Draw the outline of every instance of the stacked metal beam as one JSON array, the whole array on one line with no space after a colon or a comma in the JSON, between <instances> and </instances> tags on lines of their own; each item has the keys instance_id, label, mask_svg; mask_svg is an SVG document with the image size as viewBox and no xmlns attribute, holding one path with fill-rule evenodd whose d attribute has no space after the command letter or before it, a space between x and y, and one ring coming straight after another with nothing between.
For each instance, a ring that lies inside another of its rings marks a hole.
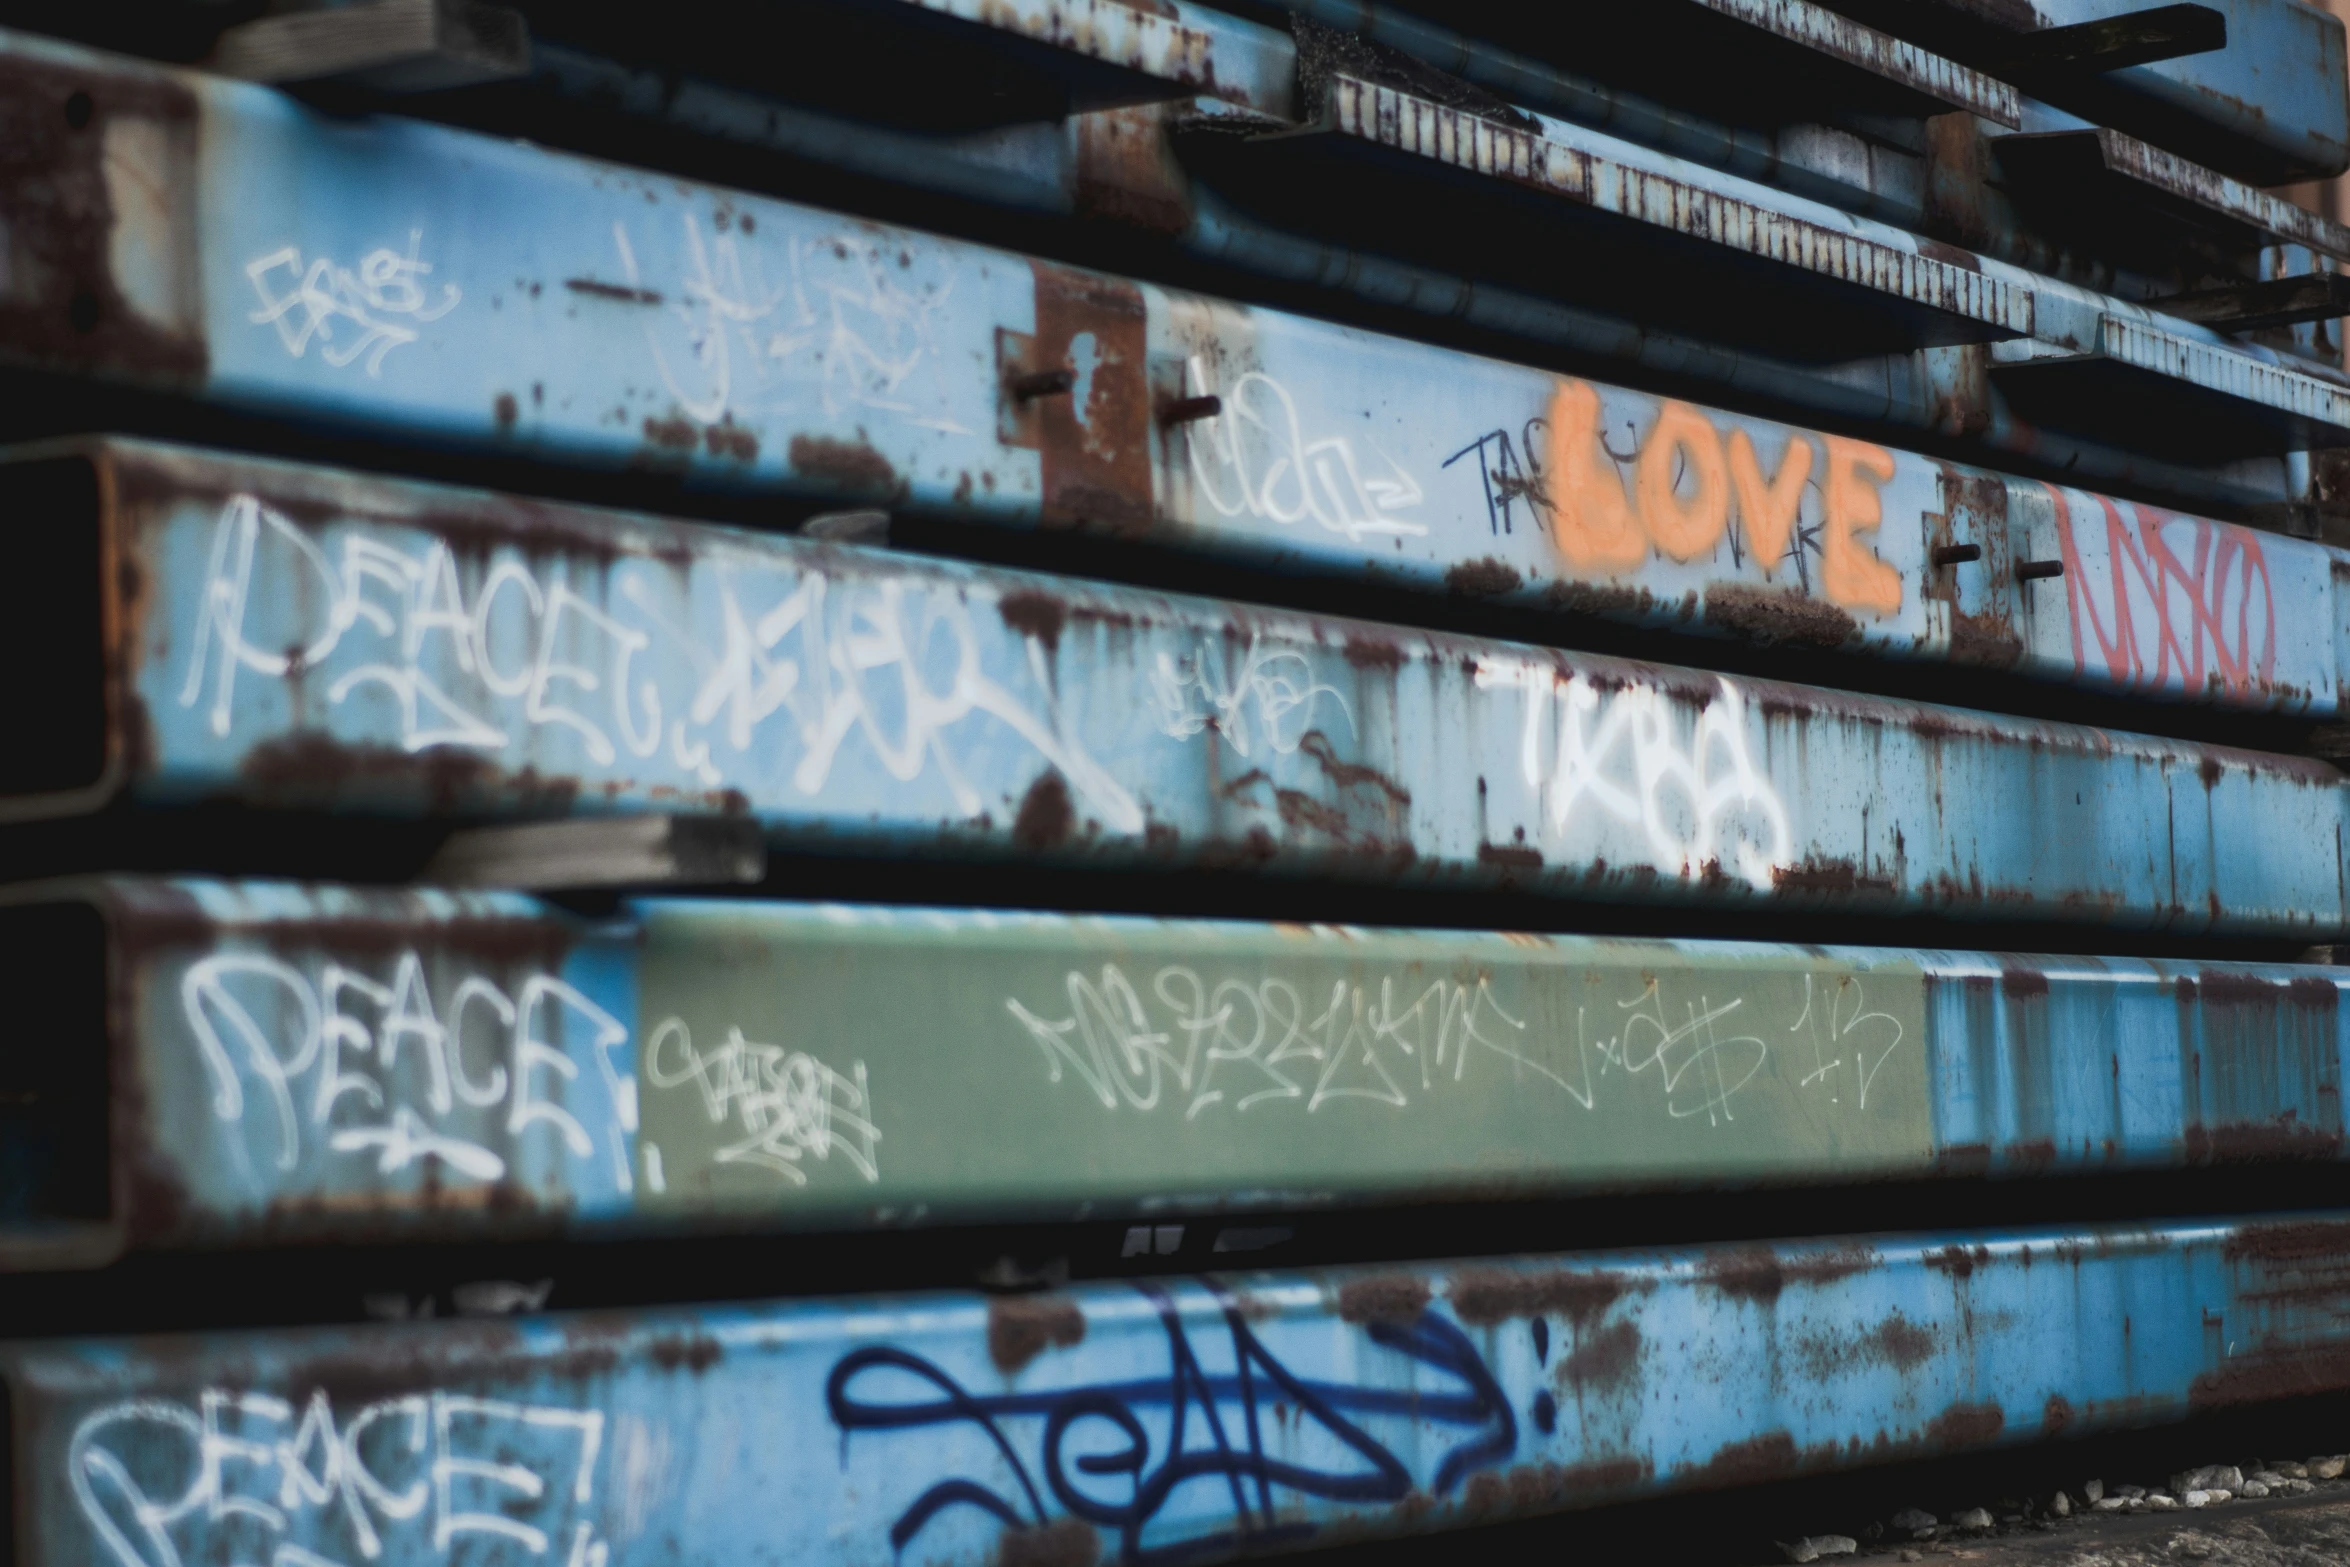
<instances>
[{"instance_id":1,"label":"stacked metal beam","mask_svg":"<svg viewBox=\"0 0 2350 1567\"><path fill-rule=\"evenodd\" d=\"M954 1562L1194 1559L1454 1526L2350 1390L2342 946L2350 945L2350 568L2347 231L2256 187L2350 167L2341 27L2285 0L2164 8L1660 0L1566 34L1513 8L1061 0L683 0L658 33L634 9L395 0L235 10L164 0L0 10L0 501L24 589L0 636L19 679L0 796L0 963L21 1006L0 1060L1 1561L48 1567ZM394 1272L429 1246L475 1320L365 1325L361 1291L193 1315L188 1298L363 1255ZM1638 1194L1671 1241L1563 1256L1531 1238ZM772 1262L862 1231L923 1294ZM1784 1192L1778 1241L1707 1217L1724 1192ZM1353 1223L1335 1267L1295 1267L1301 1230L1350 1212ZM2165 1206L2117 1222L2081 1194L2120 1174ZM662 1245L716 1288L610 1277ZM1442 1214L1475 1206L1485 1255L1445 1255ZM1926 1198L1960 1227L1902 1232L1886 1215ZM568 1262L546 1283L505 1276L521 1246Z\"/></svg>"}]
</instances>

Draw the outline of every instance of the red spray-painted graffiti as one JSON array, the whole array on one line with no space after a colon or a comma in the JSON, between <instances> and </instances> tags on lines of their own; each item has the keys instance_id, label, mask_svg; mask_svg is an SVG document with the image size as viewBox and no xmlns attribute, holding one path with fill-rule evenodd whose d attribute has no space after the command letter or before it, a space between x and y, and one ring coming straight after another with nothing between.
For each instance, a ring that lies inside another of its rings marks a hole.
<instances>
[{"instance_id":1,"label":"red spray-painted graffiti","mask_svg":"<svg viewBox=\"0 0 2350 1567\"><path fill-rule=\"evenodd\" d=\"M2270 685L2277 648L2273 593L2268 565L2258 535L2246 529L2094 496L2105 515L2104 549L2077 538L2065 493L2051 486L2070 614L2074 665L2082 674L2102 675L2117 686L2212 690L2243 696Z\"/></svg>"}]
</instances>

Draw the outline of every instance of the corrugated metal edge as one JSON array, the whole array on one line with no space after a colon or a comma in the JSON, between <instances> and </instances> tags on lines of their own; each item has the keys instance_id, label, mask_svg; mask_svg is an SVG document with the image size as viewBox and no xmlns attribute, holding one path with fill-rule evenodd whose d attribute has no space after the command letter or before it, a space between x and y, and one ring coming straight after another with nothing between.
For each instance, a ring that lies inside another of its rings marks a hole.
<instances>
[{"instance_id":1,"label":"corrugated metal edge","mask_svg":"<svg viewBox=\"0 0 2350 1567\"><path fill-rule=\"evenodd\" d=\"M1614 161L1597 152L1514 129L1353 77L1336 75L1329 86L1333 128L1344 134L1485 176L1511 180L1591 207L1983 323L2007 333L2029 336L2035 332L2035 296L2005 278L1849 233Z\"/></svg>"},{"instance_id":2,"label":"corrugated metal edge","mask_svg":"<svg viewBox=\"0 0 2350 1567\"><path fill-rule=\"evenodd\" d=\"M1956 62L1802 0L1696 0L1706 9L1748 24L1949 105L2014 129L2021 124L2020 94L2014 87Z\"/></svg>"},{"instance_id":3,"label":"corrugated metal edge","mask_svg":"<svg viewBox=\"0 0 2350 1567\"><path fill-rule=\"evenodd\" d=\"M2145 323L2105 315L2100 322L2099 343L2103 357L2322 424L2350 429L2350 393L2310 376L2166 333Z\"/></svg>"},{"instance_id":4,"label":"corrugated metal edge","mask_svg":"<svg viewBox=\"0 0 2350 1567\"><path fill-rule=\"evenodd\" d=\"M1609 159L1602 154L1510 128L1359 79L1337 75L1329 88L1333 127L1342 133L1488 177L1506 179L1602 210L2029 337L2062 343L2055 318L2042 324L2039 294L2002 276L1845 232ZM2099 314L2097 352L2116 361L2318 423L2350 428L2350 393L2319 377L2132 319L2114 302ZM2068 290L2050 302L2069 308L2048 312L2052 318L2087 314Z\"/></svg>"},{"instance_id":5,"label":"corrugated metal edge","mask_svg":"<svg viewBox=\"0 0 2350 1567\"><path fill-rule=\"evenodd\" d=\"M1182 89L1284 116L1290 107L1272 85L1275 79L1294 75L1294 53L1287 39L1234 17L1186 15L1171 5L1162 11L1126 0L981 0L897 0L938 15L951 17L1165 81ZM1226 58L1220 73L1218 55L1245 49L1256 57L1245 61ZM1245 34L1266 31L1263 41Z\"/></svg>"},{"instance_id":6,"label":"corrugated metal edge","mask_svg":"<svg viewBox=\"0 0 2350 1567\"><path fill-rule=\"evenodd\" d=\"M2244 223L2277 240L2298 244L2336 258L2350 260L2350 228L2118 131L2100 127L2096 132L2100 153L2106 168L2177 198Z\"/></svg>"}]
</instances>

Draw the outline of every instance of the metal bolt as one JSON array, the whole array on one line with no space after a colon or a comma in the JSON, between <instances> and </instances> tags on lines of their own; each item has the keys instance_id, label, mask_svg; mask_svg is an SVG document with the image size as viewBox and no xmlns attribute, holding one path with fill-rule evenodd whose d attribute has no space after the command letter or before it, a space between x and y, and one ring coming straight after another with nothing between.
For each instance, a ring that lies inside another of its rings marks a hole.
<instances>
[{"instance_id":1,"label":"metal bolt","mask_svg":"<svg viewBox=\"0 0 2350 1567\"><path fill-rule=\"evenodd\" d=\"M1165 405L1158 412L1159 422L1169 425L1181 424L1219 416L1223 407L1220 396L1211 394L1184 398Z\"/></svg>"},{"instance_id":2,"label":"metal bolt","mask_svg":"<svg viewBox=\"0 0 2350 1567\"><path fill-rule=\"evenodd\" d=\"M2014 576L2021 581L2060 577L2065 572L2062 560L2018 561L2014 568Z\"/></svg>"},{"instance_id":3,"label":"metal bolt","mask_svg":"<svg viewBox=\"0 0 2350 1567\"><path fill-rule=\"evenodd\" d=\"M1930 564L1937 568L1945 568L1964 563L1974 562L1981 558L1982 550L1978 544L1968 543L1936 547L1930 553Z\"/></svg>"},{"instance_id":4,"label":"metal bolt","mask_svg":"<svg viewBox=\"0 0 2350 1567\"><path fill-rule=\"evenodd\" d=\"M1074 372L1066 368L1025 373L1014 377L1007 384L1013 400L1024 403L1048 396L1066 395L1074 389L1076 378Z\"/></svg>"}]
</instances>

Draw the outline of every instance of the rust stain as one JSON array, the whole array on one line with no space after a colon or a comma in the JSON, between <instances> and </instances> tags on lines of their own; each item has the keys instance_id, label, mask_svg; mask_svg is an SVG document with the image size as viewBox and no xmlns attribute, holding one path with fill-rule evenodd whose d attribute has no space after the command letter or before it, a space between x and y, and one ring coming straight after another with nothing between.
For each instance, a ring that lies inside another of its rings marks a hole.
<instances>
[{"instance_id":1,"label":"rust stain","mask_svg":"<svg viewBox=\"0 0 2350 1567\"><path fill-rule=\"evenodd\" d=\"M1990 1256L1987 1246L1978 1246L1970 1249L1963 1245L1955 1244L1927 1254L1925 1258L1926 1266L1960 1281L1969 1278L1978 1265L1989 1266Z\"/></svg>"},{"instance_id":2,"label":"rust stain","mask_svg":"<svg viewBox=\"0 0 2350 1567\"><path fill-rule=\"evenodd\" d=\"M127 1238L164 1240L184 1232L194 1212L191 1193L175 1164L142 1138L133 1143L133 1152L121 1177L128 1183L126 1224ZM122 1088L117 1086L117 1115L131 1125L144 1125L144 1110L128 1102ZM117 1084L132 1080L118 1072Z\"/></svg>"},{"instance_id":3,"label":"rust stain","mask_svg":"<svg viewBox=\"0 0 2350 1567\"><path fill-rule=\"evenodd\" d=\"M1931 1359L1935 1348L1934 1335L1896 1310L1867 1335L1864 1344L1865 1352L1902 1371L1911 1370Z\"/></svg>"},{"instance_id":4,"label":"rust stain","mask_svg":"<svg viewBox=\"0 0 2350 1567\"><path fill-rule=\"evenodd\" d=\"M1082 1519L1067 1515L1040 1526L1007 1527L999 1536L994 1559L996 1567L1093 1567L1101 1558L1101 1542L1094 1526Z\"/></svg>"},{"instance_id":5,"label":"rust stain","mask_svg":"<svg viewBox=\"0 0 2350 1567\"><path fill-rule=\"evenodd\" d=\"M1074 1302L1051 1296L999 1296L990 1299L988 1317L988 1347L991 1360L1006 1376L1017 1374L1048 1347L1072 1348L1083 1340L1087 1326L1082 1312Z\"/></svg>"},{"instance_id":6,"label":"rust stain","mask_svg":"<svg viewBox=\"0 0 2350 1567\"><path fill-rule=\"evenodd\" d=\"M1516 1318L1556 1315L1581 1329L1597 1321L1619 1300L1632 1293L1645 1292L1653 1287L1651 1281L1604 1269L1524 1271L1474 1268L1456 1272L1447 1292L1454 1310L1463 1322L1473 1326L1488 1326Z\"/></svg>"},{"instance_id":7,"label":"rust stain","mask_svg":"<svg viewBox=\"0 0 2350 1567\"><path fill-rule=\"evenodd\" d=\"M394 746L346 745L316 731L302 730L253 746L238 766L244 794L257 803L284 805L341 805L380 795L420 797L442 814L491 801L559 811L568 807L579 791L576 778L542 775L530 769L508 773L487 759L445 746L413 754Z\"/></svg>"},{"instance_id":8,"label":"rust stain","mask_svg":"<svg viewBox=\"0 0 2350 1567\"><path fill-rule=\"evenodd\" d=\"M1609 584L1597 584L1563 579L1552 582L1544 596L1552 607L1564 612L1608 619L1633 619L1656 607L1657 602L1649 590Z\"/></svg>"},{"instance_id":9,"label":"rust stain","mask_svg":"<svg viewBox=\"0 0 2350 1567\"><path fill-rule=\"evenodd\" d=\"M1708 625L1757 642L1831 648L1839 647L1859 633L1859 624L1847 611L1796 590L1775 590L1737 582L1708 585L1703 600L1703 618Z\"/></svg>"},{"instance_id":10,"label":"rust stain","mask_svg":"<svg viewBox=\"0 0 2350 1567\"><path fill-rule=\"evenodd\" d=\"M562 1327L562 1348L549 1354L530 1351L511 1320L456 1320L437 1323L431 1338L409 1339L397 1349L382 1345L296 1357L284 1374L301 1387L323 1389L335 1403L371 1403L446 1383L460 1365L459 1375L528 1375L559 1379L605 1374L620 1364L619 1346L628 1340L624 1322L592 1316L573 1319Z\"/></svg>"},{"instance_id":11,"label":"rust stain","mask_svg":"<svg viewBox=\"0 0 2350 1567\"><path fill-rule=\"evenodd\" d=\"M1881 1259L1873 1249L1865 1245L1849 1244L1822 1249L1779 1253L1778 1261L1783 1280L1790 1284L1817 1285L1834 1282L1869 1271L1880 1265Z\"/></svg>"},{"instance_id":12,"label":"rust stain","mask_svg":"<svg viewBox=\"0 0 2350 1567\"><path fill-rule=\"evenodd\" d=\"M652 1341L647 1351L651 1359L665 1370L686 1370L696 1374L703 1372L723 1358L724 1351L718 1341L699 1331L683 1335L666 1335Z\"/></svg>"},{"instance_id":13,"label":"rust stain","mask_svg":"<svg viewBox=\"0 0 2350 1567\"><path fill-rule=\"evenodd\" d=\"M2034 1000L2047 997L2050 993L2050 982L2043 970L2021 964L2003 966L2000 982L2001 991L2009 1000Z\"/></svg>"},{"instance_id":14,"label":"rust stain","mask_svg":"<svg viewBox=\"0 0 2350 1567\"><path fill-rule=\"evenodd\" d=\"M1732 1298L1751 1301L1768 1307L1775 1304L1784 1286L1785 1278L1777 1253L1768 1247L1750 1246L1733 1248L1710 1256L1701 1270L1701 1277L1707 1285Z\"/></svg>"},{"instance_id":15,"label":"rust stain","mask_svg":"<svg viewBox=\"0 0 2350 1567\"><path fill-rule=\"evenodd\" d=\"M1798 865L1774 867L1772 873L1774 890L1787 893L1822 893L1849 895L1857 891L1891 893L1895 884L1890 876L1867 876L1855 862L1847 858L1824 859L1812 857Z\"/></svg>"},{"instance_id":16,"label":"rust stain","mask_svg":"<svg viewBox=\"0 0 2350 1567\"><path fill-rule=\"evenodd\" d=\"M887 458L863 440L852 442L819 436L794 435L786 451L790 465L796 473L826 482L841 490L864 495L886 495L900 488L897 474Z\"/></svg>"},{"instance_id":17,"label":"rust stain","mask_svg":"<svg viewBox=\"0 0 2350 1567\"><path fill-rule=\"evenodd\" d=\"M706 450L712 457L728 457L747 463L755 461L760 449L758 438L752 431L727 421L704 428L703 437Z\"/></svg>"},{"instance_id":18,"label":"rust stain","mask_svg":"<svg viewBox=\"0 0 2350 1567\"><path fill-rule=\"evenodd\" d=\"M1543 1483L1543 1503L1552 1508L1573 1500L1628 1491L1645 1483L1653 1476L1653 1465L1648 1459L1629 1455L1597 1458L1566 1466L1544 1464L1537 1471ZM1523 1473L1534 1466L1524 1466L1512 1473Z\"/></svg>"},{"instance_id":19,"label":"rust stain","mask_svg":"<svg viewBox=\"0 0 2350 1567\"><path fill-rule=\"evenodd\" d=\"M2014 1140L2005 1146L2009 1159L2024 1168L2036 1171L2043 1170L2053 1165L2058 1153L2053 1138ZM2028 1250L2023 1254L2027 1267L2031 1255Z\"/></svg>"},{"instance_id":20,"label":"rust stain","mask_svg":"<svg viewBox=\"0 0 2350 1567\"><path fill-rule=\"evenodd\" d=\"M2230 1261L2301 1264L2319 1260L2350 1265L2350 1221L2320 1221L2245 1225L2236 1230L2225 1244L2223 1255Z\"/></svg>"},{"instance_id":21,"label":"rust stain","mask_svg":"<svg viewBox=\"0 0 2350 1567\"><path fill-rule=\"evenodd\" d=\"M1006 595L998 601L998 612L1004 624L1017 633L1037 640L1050 653L1057 652L1058 642L1067 617L1066 606L1057 596L1038 589L1021 589Z\"/></svg>"},{"instance_id":22,"label":"rust stain","mask_svg":"<svg viewBox=\"0 0 2350 1567\"><path fill-rule=\"evenodd\" d=\"M1654 1471L1648 1460L1627 1456L1598 1458L1569 1466L1548 1463L1519 1465L1505 1471L1482 1470L1470 1478L1463 1492L1463 1510L1477 1516L1548 1513L1571 1505L1632 1490L1647 1481Z\"/></svg>"},{"instance_id":23,"label":"rust stain","mask_svg":"<svg viewBox=\"0 0 2350 1567\"><path fill-rule=\"evenodd\" d=\"M2281 982L2260 976L2205 968L2194 979L2182 978L2176 987L2180 1001L2193 1001L2199 993L2208 1008L2273 1007L2283 1003L2330 1014L2339 1006L2339 989L2332 981L2314 976L2303 976Z\"/></svg>"},{"instance_id":24,"label":"rust stain","mask_svg":"<svg viewBox=\"0 0 2350 1567\"><path fill-rule=\"evenodd\" d=\"M1447 590L1454 593L1475 596L1497 596L1515 591L1522 585L1523 577L1518 568L1489 555L1476 560L1455 563L1446 572L1443 580Z\"/></svg>"},{"instance_id":25,"label":"rust stain","mask_svg":"<svg viewBox=\"0 0 2350 1567\"><path fill-rule=\"evenodd\" d=\"M1360 1324L1378 1322L1409 1324L1417 1321L1430 1303L1431 1289L1425 1277L1409 1274L1393 1274L1351 1279L1341 1286L1338 1297L1338 1313L1344 1321Z\"/></svg>"},{"instance_id":26,"label":"rust stain","mask_svg":"<svg viewBox=\"0 0 2350 1567\"><path fill-rule=\"evenodd\" d=\"M1997 1439L2007 1424L2004 1410L1995 1402L1953 1403L1926 1425L1924 1434L1927 1441L1938 1449L1950 1451L1987 1445Z\"/></svg>"},{"instance_id":27,"label":"rust stain","mask_svg":"<svg viewBox=\"0 0 2350 1567\"><path fill-rule=\"evenodd\" d=\"M1327 735L1317 729L1307 731L1300 739L1298 748L1315 761L1335 785L1342 787L1369 786L1382 792L1397 805L1410 805L1412 795L1377 768L1339 760Z\"/></svg>"},{"instance_id":28,"label":"rust stain","mask_svg":"<svg viewBox=\"0 0 2350 1567\"><path fill-rule=\"evenodd\" d=\"M1989 1172L1991 1161L1991 1148L1985 1143L1952 1144L1941 1150L1936 1160L1936 1167L1941 1173L1956 1177L1981 1177Z\"/></svg>"},{"instance_id":29,"label":"rust stain","mask_svg":"<svg viewBox=\"0 0 2350 1567\"><path fill-rule=\"evenodd\" d=\"M1192 214L1185 177L1164 133L1165 105L1144 104L1126 107L1099 109L1074 117L1075 135L1073 197L1080 216L1167 235L1179 235L1191 226Z\"/></svg>"},{"instance_id":30,"label":"rust stain","mask_svg":"<svg viewBox=\"0 0 2350 1567\"><path fill-rule=\"evenodd\" d=\"M9 284L0 291L0 341L8 358L180 388L200 385L210 368L207 344L195 317L188 232L194 216L184 208L195 185L192 166L198 121L196 96L174 80L124 62L102 73L13 54L0 63L0 212L5 212ZM112 270L113 237L118 230L147 234L172 259L179 320L159 321L143 313L120 289ZM146 196L129 211L116 210L117 181L109 176L108 129L117 123L158 126L166 167L135 170L147 181Z\"/></svg>"},{"instance_id":31,"label":"rust stain","mask_svg":"<svg viewBox=\"0 0 2350 1567\"><path fill-rule=\"evenodd\" d=\"M689 420L681 418L658 420L648 416L642 422L641 428L644 438L652 445L669 450L692 452L700 443L698 428Z\"/></svg>"},{"instance_id":32,"label":"rust stain","mask_svg":"<svg viewBox=\"0 0 2350 1567\"><path fill-rule=\"evenodd\" d=\"M2337 1393L2350 1388L2350 1346L2331 1344L2292 1350L2271 1351L2232 1358L2221 1367L2199 1374L2190 1385L2188 1401L2190 1409L2208 1409L2262 1403L2320 1393Z\"/></svg>"},{"instance_id":33,"label":"rust stain","mask_svg":"<svg viewBox=\"0 0 2350 1567\"><path fill-rule=\"evenodd\" d=\"M2289 1110L2264 1120L2210 1124L2200 1121L2187 1125L2182 1136L2187 1162L2198 1165L2330 1161L2339 1155L2344 1141L2342 1131L2300 1121L2296 1113Z\"/></svg>"},{"instance_id":34,"label":"rust stain","mask_svg":"<svg viewBox=\"0 0 2350 1567\"><path fill-rule=\"evenodd\" d=\"M1966 612L1953 607L1950 613L1950 658L1953 662L1977 667L2003 669L2011 667L2022 659L2025 649L2022 638L2004 621L1993 615Z\"/></svg>"},{"instance_id":35,"label":"rust stain","mask_svg":"<svg viewBox=\"0 0 2350 1567\"><path fill-rule=\"evenodd\" d=\"M1642 1336L1637 1325L1628 1320L1619 1319L1585 1337L1563 1361L1559 1374L1569 1385L1603 1392L1621 1387L1635 1378L1642 1350Z\"/></svg>"},{"instance_id":36,"label":"rust stain","mask_svg":"<svg viewBox=\"0 0 2350 1567\"><path fill-rule=\"evenodd\" d=\"M1127 535L1147 531L1155 515L1150 450L1153 402L1147 376L1147 317L1140 288L1124 281L1033 261L1035 333L1029 345L1029 371L1069 369L1077 378L1069 394L1036 399L1033 408L1042 472L1041 516L1047 524L1091 526Z\"/></svg>"},{"instance_id":37,"label":"rust stain","mask_svg":"<svg viewBox=\"0 0 2350 1567\"><path fill-rule=\"evenodd\" d=\"M1351 825L1343 810L1324 803L1301 791L1277 787L1275 793L1277 810L1285 826L1294 830L1312 830L1343 843L1351 837Z\"/></svg>"},{"instance_id":38,"label":"rust stain","mask_svg":"<svg viewBox=\"0 0 2350 1567\"><path fill-rule=\"evenodd\" d=\"M1023 797L1012 828L1013 842L1022 850L1036 852L1058 847L1069 838L1074 824L1074 813L1066 782L1057 769L1049 769L1037 777Z\"/></svg>"},{"instance_id":39,"label":"rust stain","mask_svg":"<svg viewBox=\"0 0 2350 1567\"><path fill-rule=\"evenodd\" d=\"M1793 1473L1797 1467L1798 1450L1791 1434L1784 1429L1725 1445L1694 1472L1698 1484L1709 1487L1728 1487L1781 1479Z\"/></svg>"}]
</instances>

